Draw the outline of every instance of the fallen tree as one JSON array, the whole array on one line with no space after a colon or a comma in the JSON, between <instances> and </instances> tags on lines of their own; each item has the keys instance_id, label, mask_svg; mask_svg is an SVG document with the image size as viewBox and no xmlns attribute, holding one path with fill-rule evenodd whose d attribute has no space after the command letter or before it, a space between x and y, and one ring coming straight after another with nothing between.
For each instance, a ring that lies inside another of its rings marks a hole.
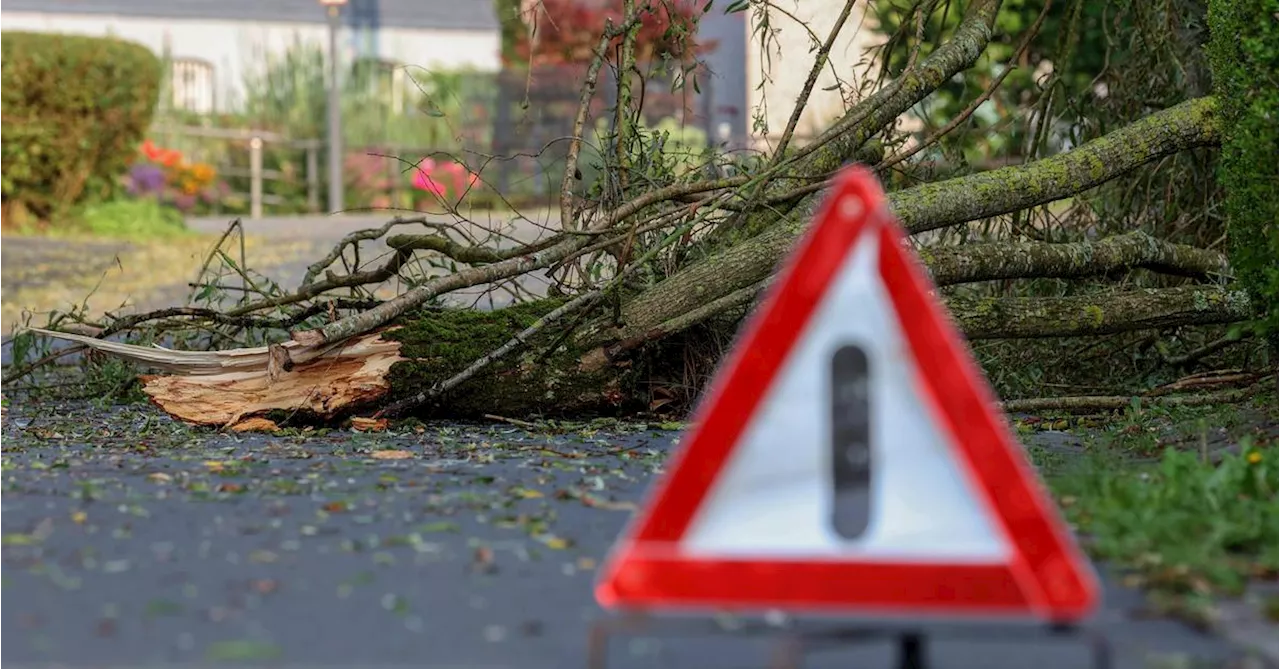
<instances>
[{"instance_id":1,"label":"fallen tree","mask_svg":"<svg viewBox=\"0 0 1280 669\"><path fill-rule=\"evenodd\" d=\"M537 241L501 247L478 243L454 208L455 222L432 216L393 219L380 228L350 235L308 270L302 285L290 293L260 294L225 310L183 308L89 324L91 335L48 334L174 372L172 376L144 376L144 390L163 410L187 420L223 425L274 411L300 411L329 420L359 410L386 416L410 413L473 416L686 408L745 313L767 287L776 267L806 228L834 171L849 161L868 162L887 180L924 149L964 125L976 108L991 97L1031 43L1050 8L1047 3L1020 41L1006 69L959 116L911 148L895 143L895 120L978 62L987 48L1001 3L996 0L972 1L945 40L923 52L928 4L917 7L915 44L901 72L853 105L821 135L803 146L790 145L795 125L853 2L822 45L787 127L774 151L749 167L720 159L703 170L638 179L630 153L651 155L662 143L642 144L633 122L619 122L604 170L618 185L584 198L573 178L588 107L612 41L627 38L643 10L632 7L620 26L606 28L589 70L561 187L561 229ZM1096 336L1235 323L1251 319L1258 309L1245 291L1229 284L1234 274L1223 253L1133 230L1097 237L1097 217L1077 211L1063 241L1026 239L1017 225L1022 217L1052 203L1088 197L1090 192L1184 153L1218 146L1223 136L1214 97L1198 97L1161 109L1065 151L1001 168L899 188L889 193L890 208L908 232L917 237L920 255L960 327L971 340ZM103 342L106 335L148 327L164 332L195 328L238 331L254 327L274 334L275 344L201 353L133 349ZM439 299L460 290L516 282L535 275L559 286L554 294L491 312L439 308ZM414 286L387 301L371 302L373 287L401 276L421 257L446 259L456 270L414 278ZM330 268L359 243L384 238L390 259L340 275ZM1084 279L1092 288L1047 294L1005 294L981 286ZM1002 221L976 243L958 243L945 234ZM1141 271L1154 278L1141 285L1120 285L1114 277ZM408 224L428 225L429 233L386 235ZM620 108L616 112L635 119L639 108Z\"/></svg>"}]
</instances>

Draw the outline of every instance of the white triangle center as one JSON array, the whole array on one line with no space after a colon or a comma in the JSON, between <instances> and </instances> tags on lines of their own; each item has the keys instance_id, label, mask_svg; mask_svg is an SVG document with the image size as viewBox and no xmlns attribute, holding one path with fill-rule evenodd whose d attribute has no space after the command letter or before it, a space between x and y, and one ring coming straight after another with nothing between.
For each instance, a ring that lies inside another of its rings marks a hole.
<instances>
[{"instance_id":1,"label":"white triangle center","mask_svg":"<svg viewBox=\"0 0 1280 669\"><path fill-rule=\"evenodd\" d=\"M878 239L872 227L856 243L764 397L681 542L683 554L737 558L762 557L799 559L892 560L932 563L1008 563L1013 552L1002 532L995 526L920 390L916 364L877 268ZM854 539L840 536L833 523L835 476L832 471L830 370L833 351L849 342L863 347L870 362L871 472L866 530Z\"/></svg>"}]
</instances>

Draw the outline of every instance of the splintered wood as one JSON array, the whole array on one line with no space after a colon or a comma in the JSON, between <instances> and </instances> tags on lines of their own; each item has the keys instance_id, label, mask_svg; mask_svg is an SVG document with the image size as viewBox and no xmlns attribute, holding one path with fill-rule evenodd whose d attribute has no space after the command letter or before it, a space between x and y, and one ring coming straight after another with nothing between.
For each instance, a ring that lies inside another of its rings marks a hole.
<instances>
[{"instance_id":1,"label":"splintered wood","mask_svg":"<svg viewBox=\"0 0 1280 669\"><path fill-rule=\"evenodd\" d=\"M286 350L297 345L290 341L276 347L202 352L176 351L156 346L145 347L32 328L40 333L81 344L176 374L140 376L144 391L154 403L171 416L193 424L230 427L242 431L270 430L275 426L257 417L272 410L301 411L328 420L342 411L379 400L389 391L388 371L396 363L402 361L399 342L382 339L379 331L350 339L324 352L320 357L285 370Z\"/></svg>"},{"instance_id":2,"label":"splintered wood","mask_svg":"<svg viewBox=\"0 0 1280 669\"><path fill-rule=\"evenodd\" d=\"M194 376L142 376L143 389L153 402L169 414L184 421L206 425L232 425L248 417L274 410L300 410L324 418L331 418L342 410L378 400L386 394L390 387L387 376L392 365L401 360L399 342L382 340L377 334L358 337L312 361L295 366L289 372L276 372L274 381L267 367L256 370Z\"/></svg>"}]
</instances>

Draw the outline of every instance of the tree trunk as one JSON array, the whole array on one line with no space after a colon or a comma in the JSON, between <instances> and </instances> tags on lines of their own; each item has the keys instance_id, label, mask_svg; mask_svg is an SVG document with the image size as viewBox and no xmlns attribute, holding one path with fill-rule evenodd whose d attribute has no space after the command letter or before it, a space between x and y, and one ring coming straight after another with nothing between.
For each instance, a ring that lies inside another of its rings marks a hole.
<instances>
[{"instance_id":1,"label":"tree trunk","mask_svg":"<svg viewBox=\"0 0 1280 669\"><path fill-rule=\"evenodd\" d=\"M654 402L672 400L672 395L654 391L678 380L682 371L682 347L688 344L678 331L647 341L644 349L627 354L604 355L598 350L562 347L544 361L537 345L442 396L437 404L421 409L418 414L469 417L492 414L516 418L532 415L566 415L643 410ZM1235 322L1249 317L1248 294L1212 286L1191 286L1061 298L947 298L945 302L956 322L969 339L1020 338L1095 335L1162 327ZM402 342L401 354L411 359L397 364L391 369L391 400L410 395L457 372L462 366L494 349L516 328L556 305L551 302L522 304L523 314L513 319L500 312L450 312L445 318L438 312L402 319L403 327L385 336ZM698 389L691 393L676 393L675 401L665 405L668 410L685 410Z\"/></svg>"}]
</instances>

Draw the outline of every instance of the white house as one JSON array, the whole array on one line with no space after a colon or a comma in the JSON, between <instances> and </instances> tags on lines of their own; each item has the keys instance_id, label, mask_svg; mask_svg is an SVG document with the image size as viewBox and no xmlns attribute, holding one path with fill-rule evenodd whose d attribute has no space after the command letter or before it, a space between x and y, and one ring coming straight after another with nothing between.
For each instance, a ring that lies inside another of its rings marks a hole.
<instances>
[{"instance_id":1,"label":"white house","mask_svg":"<svg viewBox=\"0 0 1280 669\"><path fill-rule=\"evenodd\" d=\"M281 54L297 40L328 44L327 13L317 0L7 0L0 8L0 29L112 36L135 41L171 58L173 70L173 105L198 112L231 111L242 98L242 84L247 70L269 54ZM347 63L357 58L377 60L387 64L446 69L468 68L495 72L499 67L499 31L491 2L483 0L349 0L343 12L339 46Z\"/></svg>"}]
</instances>

